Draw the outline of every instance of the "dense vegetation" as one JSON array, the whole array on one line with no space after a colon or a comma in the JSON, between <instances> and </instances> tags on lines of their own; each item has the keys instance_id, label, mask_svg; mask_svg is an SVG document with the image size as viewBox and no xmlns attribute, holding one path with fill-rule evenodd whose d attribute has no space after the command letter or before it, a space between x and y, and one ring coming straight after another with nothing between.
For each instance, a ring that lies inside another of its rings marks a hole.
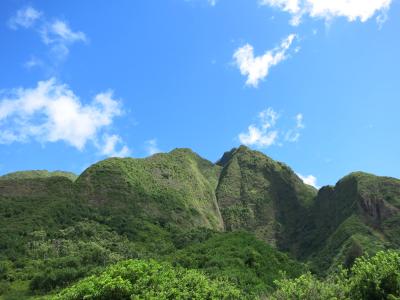
<instances>
[{"instance_id":1,"label":"dense vegetation","mask_svg":"<svg viewBox=\"0 0 400 300\"><path fill-rule=\"evenodd\" d=\"M324 187L318 190L304 184L288 166L273 160L261 153L242 146L224 154L219 163L213 164L188 149L177 149L166 154L158 154L145 159L111 158L93 165L78 177L70 173L39 171L16 172L0 177L0 299L84 299L131 299L148 299L153 297L169 299L221 299L263 298L280 299L395 299L399 296L399 253L386 250L400 247L400 180L358 172L350 174L333 186Z\"/></svg>"},{"instance_id":2,"label":"dense vegetation","mask_svg":"<svg viewBox=\"0 0 400 300\"><path fill-rule=\"evenodd\" d=\"M197 271L191 270L187 270L177 267L173 267L165 263L158 263L154 261L128 260L119 263L108 268L98 276L94 275L83 280L77 284L61 292L54 298L59 300L100 299L197 299L238 299L243 297L239 289L227 282L220 280L210 280L202 274Z\"/></svg>"},{"instance_id":3,"label":"dense vegetation","mask_svg":"<svg viewBox=\"0 0 400 300\"><path fill-rule=\"evenodd\" d=\"M153 298L162 299L241 299L248 298L242 292L227 281L215 280L210 280L197 271L188 271L179 267L174 268L170 265L157 263L153 261L147 262L138 260L121 262L109 268L98 276L91 276L81 281L77 284L60 292L55 298L61 300L96 299L149 299ZM372 258L365 257L357 258L354 264L349 270L341 269L336 273L329 276L326 280L322 281L316 278L311 273L306 273L295 279L281 279L275 281L278 288L269 298L273 300L305 299L303 300L344 299L364 300L397 299L400 295L400 252L388 251L386 252L379 252ZM250 298L257 298L255 294Z\"/></svg>"},{"instance_id":4,"label":"dense vegetation","mask_svg":"<svg viewBox=\"0 0 400 300\"><path fill-rule=\"evenodd\" d=\"M179 265L189 268L201 269L212 278L227 278L238 286L248 295L265 295L274 290L274 280L281 278L284 275L291 278L296 277L306 270L305 266L291 259L285 254L278 251L262 241L256 239L256 237L244 232L237 232L233 233L215 234L210 238L201 243L195 243L176 252L171 255L172 261L174 265Z\"/></svg>"},{"instance_id":5,"label":"dense vegetation","mask_svg":"<svg viewBox=\"0 0 400 300\"><path fill-rule=\"evenodd\" d=\"M276 281L278 288L276 292L271 296L271 299L278 300L294 299L315 300L335 299L339 300L343 299L366 300L382 300L386 299L391 300L400 299L400 253L396 251L381 251L371 258L365 256L357 258L351 269L340 269L336 272L328 276L325 280L321 280L309 273L304 274L298 278L290 280L286 279Z\"/></svg>"}]
</instances>

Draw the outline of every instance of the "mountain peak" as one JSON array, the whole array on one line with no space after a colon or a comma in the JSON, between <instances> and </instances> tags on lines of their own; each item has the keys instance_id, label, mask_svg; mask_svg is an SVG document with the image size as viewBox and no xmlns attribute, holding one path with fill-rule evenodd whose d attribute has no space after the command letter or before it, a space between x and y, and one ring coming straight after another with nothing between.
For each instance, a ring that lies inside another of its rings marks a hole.
<instances>
[{"instance_id":1,"label":"mountain peak","mask_svg":"<svg viewBox=\"0 0 400 300\"><path fill-rule=\"evenodd\" d=\"M195 153L192 149L183 147L184 148L175 148L168 153L188 153L192 154Z\"/></svg>"},{"instance_id":2,"label":"mountain peak","mask_svg":"<svg viewBox=\"0 0 400 300\"><path fill-rule=\"evenodd\" d=\"M244 145L240 145L239 147L235 147L228 151L224 153L220 159L215 163L223 167L235 156L238 155L253 155L263 157L268 159L269 160L274 161L270 157L260 151L254 150Z\"/></svg>"},{"instance_id":3,"label":"mountain peak","mask_svg":"<svg viewBox=\"0 0 400 300\"><path fill-rule=\"evenodd\" d=\"M216 163L218 165L224 167L231 159L238 148L233 148L229 151L226 151L222 156Z\"/></svg>"}]
</instances>

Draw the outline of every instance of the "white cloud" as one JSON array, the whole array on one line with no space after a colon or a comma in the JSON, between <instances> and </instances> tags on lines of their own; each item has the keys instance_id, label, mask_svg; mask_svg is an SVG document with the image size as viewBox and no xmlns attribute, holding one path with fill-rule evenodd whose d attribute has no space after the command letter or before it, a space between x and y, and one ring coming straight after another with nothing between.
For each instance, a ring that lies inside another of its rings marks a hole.
<instances>
[{"instance_id":1,"label":"white cloud","mask_svg":"<svg viewBox=\"0 0 400 300\"><path fill-rule=\"evenodd\" d=\"M305 126L303 120L304 119L302 114L300 113L295 116L295 120L296 122L295 127L287 131L285 135L285 141L292 142L296 142L299 140L301 133L300 133L303 128L304 130Z\"/></svg>"},{"instance_id":2,"label":"white cloud","mask_svg":"<svg viewBox=\"0 0 400 300\"><path fill-rule=\"evenodd\" d=\"M283 61L287 58L287 52L296 36L295 34L291 34L281 42L280 46L268 51L264 55L258 56L254 56L254 50L252 45L247 44L237 49L234 54L233 57L238 68L239 68L242 75L247 76L246 85L257 87L260 80L264 79L268 76L270 68L278 64Z\"/></svg>"},{"instance_id":3,"label":"white cloud","mask_svg":"<svg viewBox=\"0 0 400 300\"><path fill-rule=\"evenodd\" d=\"M248 131L244 133L239 133L239 139L242 144L249 146L255 146L258 148L266 148L276 143L278 136L278 131L273 129L279 116L272 108L269 108L259 113L258 118L258 124L253 124L248 127Z\"/></svg>"},{"instance_id":4,"label":"white cloud","mask_svg":"<svg viewBox=\"0 0 400 300\"><path fill-rule=\"evenodd\" d=\"M298 173L297 174L299 177L305 184L310 185L317 189L321 188L317 185L317 179L316 177L312 175L304 176Z\"/></svg>"},{"instance_id":5,"label":"white cloud","mask_svg":"<svg viewBox=\"0 0 400 300\"><path fill-rule=\"evenodd\" d=\"M108 155L117 153L126 154L124 147L119 152L115 150L115 145L122 140L113 136L104 139L104 147L99 136L105 134L105 130L112 124L114 118L122 114L120 101L114 99L112 92L98 93L90 104L83 104L78 97L67 85L58 83L54 78L46 81L39 81L36 88L21 88L9 91L7 95L2 95L0 99L0 143L6 144L16 142L27 142L32 139L42 143L63 141L79 150L83 150L87 143L91 142L100 149L103 154Z\"/></svg>"},{"instance_id":6,"label":"white cloud","mask_svg":"<svg viewBox=\"0 0 400 300\"><path fill-rule=\"evenodd\" d=\"M159 153L162 151L158 148L158 144L156 139L153 139L146 141L145 144L146 151L148 155L152 155L158 153Z\"/></svg>"},{"instance_id":7,"label":"white cloud","mask_svg":"<svg viewBox=\"0 0 400 300\"><path fill-rule=\"evenodd\" d=\"M126 145L122 145L122 148L119 150L116 149L118 144L123 144L122 138L120 136L116 135L111 135L105 134L103 137L103 145L101 148L101 153L106 156L115 157L125 157L129 155L130 154L130 150Z\"/></svg>"},{"instance_id":8,"label":"white cloud","mask_svg":"<svg viewBox=\"0 0 400 300\"><path fill-rule=\"evenodd\" d=\"M15 30L19 28L19 27L28 28L34 25L34 24L42 15L43 14L39 11L30 6L22 8L21 9L17 11L15 15L9 19L8 23L9 27Z\"/></svg>"},{"instance_id":9,"label":"white cloud","mask_svg":"<svg viewBox=\"0 0 400 300\"><path fill-rule=\"evenodd\" d=\"M274 145L283 145L283 141L288 142L296 142L300 139L301 132L305 127L303 120L303 115L300 113L295 116L295 126L288 130L284 130L278 129L276 125L280 115L271 108L268 108L258 114L258 118L257 123L249 125L247 131L239 134L238 137L241 143L248 146L254 146L261 149Z\"/></svg>"},{"instance_id":10,"label":"white cloud","mask_svg":"<svg viewBox=\"0 0 400 300\"><path fill-rule=\"evenodd\" d=\"M217 2L217 0L208 0L208 2L211 6L215 6Z\"/></svg>"},{"instance_id":11,"label":"white cloud","mask_svg":"<svg viewBox=\"0 0 400 300\"><path fill-rule=\"evenodd\" d=\"M59 20L55 20L54 22L49 24L43 29L42 34L42 38L44 43L49 44L60 42L65 42L72 43L78 41L86 41L86 37L84 33L80 31L76 32L72 31L67 23Z\"/></svg>"},{"instance_id":12,"label":"white cloud","mask_svg":"<svg viewBox=\"0 0 400 300\"><path fill-rule=\"evenodd\" d=\"M286 12L290 13L292 17L291 24L297 26L301 21L301 19L305 14L313 18L320 18L329 21L336 17L345 17L349 22L358 21L365 22L375 15L378 15L377 19L378 23L385 19L386 14L390 7L392 0L260 0L260 5L266 5L278 8Z\"/></svg>"}]
</instances>

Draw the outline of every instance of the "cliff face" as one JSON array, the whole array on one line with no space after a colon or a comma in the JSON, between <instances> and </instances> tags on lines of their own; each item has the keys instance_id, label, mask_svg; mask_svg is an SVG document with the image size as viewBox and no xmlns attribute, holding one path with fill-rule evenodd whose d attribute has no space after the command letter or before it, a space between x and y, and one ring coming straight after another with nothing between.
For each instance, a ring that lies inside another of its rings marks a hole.
<instances>
[{"instance_id":1,"label":"cliff face","mask_svg":"<svg viewBox=\"0 0 400 300\"><path fill-rule=\"evenodd\" d=\"M358 206L360 212L363 216L368 224L378 229L382 229L385 221L394 217L400 213L400 180L387 177L378 177L370 174L362 173L355 173L351 175L357 178L357 185L359 193Z\"/></svg>"},{"instance_id":2,"label":"cliff face","mask_svg":"<svg viewBox=\"0 0 400 300\"><path fill-rule=\"evenodd\" d=\"M311 261L314 268L323 273L341 263L350 264L358 256L364 253L372 254L381 249L400 246L400 180L360 172L352 173L342 179L334 186L325 186L318 191L304 184L289 167L273 160L261 153L242 147L225 153L218 163L223 167L216 193L226 230L231 231L243 229L253 232L260 238L281 250L288 251L299 259Z\"/></svg>"},{"instance_id":3,"label":"cliff face","mask_svg":"<svg viewBox=\"0 0 400 300\"><path fill-rule=\"evenodd\" d=\"M291 169L282 163L276 162L259 152L241 146L226 153L218 163L223 166L216 193L226 230L230 231L244 229L254 232L258 237L279 248L296 253L298 233L304 225L303 222L307 215L317 191L310 186L305 185Z\"/></svg>"},{"instance_id":4,"label":"cliff face","mask_svg":"<svg viewBox=\"0 0 400 300\"><path fill-rule=\"evenodd\" d=\"M373 253L380 249L388 247L397 247L399 243L398 233L399 235L400 180L392 178L375 176L367 173L357 172L344 177L333 187L329 186L321 188L317 196L308 222L310 225L309 230L304 232L304 241L301 246L302 256L314 260L315 266L321 270L327 270L330 266L354 260L355 251L360 255L364 253Z\"/></svg>"}]
</instances>

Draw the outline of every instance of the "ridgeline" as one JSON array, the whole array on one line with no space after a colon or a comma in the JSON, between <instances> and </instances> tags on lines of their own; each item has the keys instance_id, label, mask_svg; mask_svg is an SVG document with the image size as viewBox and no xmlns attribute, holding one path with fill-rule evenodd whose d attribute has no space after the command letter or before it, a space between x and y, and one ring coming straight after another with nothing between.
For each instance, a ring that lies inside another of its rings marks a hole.
<instances>
[{"instance_id":1,"label":"ridgeline","mask_svg":"<svg viewBox=\"0 0 400 300\"><path fill-rule=\"evenodd\" d=\"M388 275L398 288L400 281L400 263L396 252L379 252L400 247L400 180L360 172L348 174L334 186L326 186L318 190L306 184L286 164L272 160L263 153L241 146L225 153L219 161L214 163L202 158L189 149L177 149L142 159L124 158L109 158L91 166L78 176L67 172L27 171L11 173L0 177L0 299L85 299L147 299L154 297L161 299L255 299L259 298L284 299L366 299L365 295L374 295L375 299L388 299L387 294L398 298L400 288L394 290L379 286L365 294L357 285L362 267L367 264L379 266L383 260L395 261L395 269L385 269L389 274L374 272L383 281ZM297 291L313 287L321 297L296 295L289 287ZM332 277L339 269L343 277ZM376 255L370 262L365 257Z\"/></svg>"}]
</instances>

